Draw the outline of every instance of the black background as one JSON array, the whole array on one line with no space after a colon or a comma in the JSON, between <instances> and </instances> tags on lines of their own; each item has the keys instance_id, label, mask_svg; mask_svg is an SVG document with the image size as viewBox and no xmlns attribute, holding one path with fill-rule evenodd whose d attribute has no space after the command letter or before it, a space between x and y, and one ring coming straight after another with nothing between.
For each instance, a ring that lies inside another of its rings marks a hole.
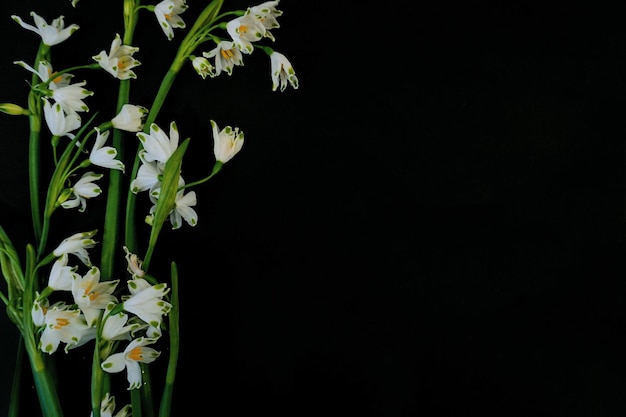
<instances>
[{"instance_id":1,"label":"black background","mask_svg":"<svg viewBox=\"0 0 626 417\"><path fill-rule=\"evenodd\" d=\"M177 260L181 273L182 353L174 400L175 416L192 411L201 415L234 416L268 413L277 416L563 416L614 416L626 413L626 368L624 360L624 136L626 30L618 11L598 5L547 7L546 3L405 5L401 2L326 3L284 0L275 49L290 58L300 81L299 91L270 92L269 61L257 52L231 75L202 81L189 66L183 70L157 122L164 126L176 119L182 137L193 138L182 173L188 181L204 176L213 163L209 119L239 127L247 134L244 148L215 179L197 189L199 225L165 232L153 266L166 272L169 260ZM25 103L28 74L11 61L32 59L39 39L10 20L11 13L28 20L31 9L49 20L61 14L82 29L53 50L53 59L82 64L109 45L115 31L121 31L120 7L92 0L82 0L74 11L66 0L49 1L5 1L1 50L2 102ZM0 117L0 167L2 226L23 247L21 232L29 228L26 170L26 120ZM147 105L160 78L149 76L153 67L166 67L174 52L147 11L142 15L136 39L142 64L131 91L139 104ZM105 103L111 78L103 73L84 73L89 85L103 89L87 103ZM10 364L17 332L2 314L2 357ZM63 226L77 232L103 204L93 200L84 216ZM184 19L189 22L203 2L190 0ZM11 367L2 368L3 387L10 382ZM0 413L6 412L6 387L0 395ZM249 3L233 0L224 7L246 7ZM67 415L87 415L82 408Z\"/></svg>"}]
</instances>

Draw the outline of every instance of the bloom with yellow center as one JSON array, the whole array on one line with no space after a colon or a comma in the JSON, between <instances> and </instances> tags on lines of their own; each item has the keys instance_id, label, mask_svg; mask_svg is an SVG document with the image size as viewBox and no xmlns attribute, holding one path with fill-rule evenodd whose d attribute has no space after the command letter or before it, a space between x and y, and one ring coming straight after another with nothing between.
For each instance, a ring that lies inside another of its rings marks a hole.
<instances>
[{"instance_id":1,"label":"bloom with yellow center","mask_svg":"<svg viewBox=\"0 0 626 417\"><path fill-rule=\"evenodd\" d=\"M72 292L74 300L85 316L86 321L90 325L94 325L101 311L105 309L109 303L117 301L116 297L112 294L120 280L116 280L100 282L100 270L94 266L82 277L79 275L75 277L72 286Z\"/></svg>"},{"instance_id":2,"label":"bloom with yellow center","mask_svg":"<svg viewBox=\"0 0 626 417\"><path fill-rule=\"evenodd\" d=\"M133 58L133 54L139 50L139 48L126 45L122 45L121 35L117 34L112 42L108 55L104 50L94 57L93 58L101 67L115 77L121 80L132 79L138 78L132 68L139 66L140 62Z\"/></svg>"},{"instance_id":3,"label":"bloom with yellow center","mask_svg":"<svg viewBox=\"0 0 626 417\"><path fill-rule=\"evenodd\" d=\"M142 383L142 375L139 363L152 363L161 353L147 346L156 342L156 339L150 338L140 337L130 342L123 352L115 353L111 355L101 364L101 368L108 373L117 373L127 369L127 379L129 383L128 390L140 388Z\"/></svg>"}]
</instances>

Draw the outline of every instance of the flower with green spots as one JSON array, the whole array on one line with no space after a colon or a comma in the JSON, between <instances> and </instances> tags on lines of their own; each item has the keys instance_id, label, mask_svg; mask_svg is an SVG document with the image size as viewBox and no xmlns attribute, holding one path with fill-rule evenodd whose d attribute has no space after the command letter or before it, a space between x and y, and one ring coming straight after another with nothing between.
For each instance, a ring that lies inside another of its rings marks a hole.
<instances>
[{"instance_id":1,"label":"flower with green spots","mask_svg":"<svg viewBox=\"0 0 626 417\"><path fill-rule=\"evenodd\" d=\"M101 368L108 373L115 373L122 372L125 368L127 372L127 380L129 383L129 390L140 388L142 383L142 372L139 364L144 363L148 364L155 360L160 356L160 352L148 346L155 343L157 339L140 337L131 341L127 346L123 352L114 353L101 363Z\"/></svg>"},{"instance_id":2,"label":"flower with green spots","mask_svg":"<svg viewBox=\"0 0 626 417\"><path fill-rule=\"evenodd\" d=\"M63 15L53 20L51 24L49 24L41 17L34 12L29 13L33 18L35 26L24 22L19 16L11 15L12 19L26 29L34 32L40 35L43 43L46 45L51 46L56 45L68 39L71 34L78 30L79 26L75 24L65 27Z\"/></svg>"}]
</instances>

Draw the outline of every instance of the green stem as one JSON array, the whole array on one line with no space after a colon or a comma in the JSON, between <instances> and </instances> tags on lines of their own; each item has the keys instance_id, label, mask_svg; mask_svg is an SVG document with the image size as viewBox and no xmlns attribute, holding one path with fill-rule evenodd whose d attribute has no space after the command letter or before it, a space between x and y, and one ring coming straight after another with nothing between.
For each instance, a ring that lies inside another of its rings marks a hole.
<instances>
[{"instance_id":1,"label":"green stem","mask_svg":"<svg viewBox=\"0 0 626 417\"><path fill-rule=\"evenodd\" d=\"M40 146L41 116L43 104L39 95L31 89L28 96L29 114L29 149L28 153L29 167L29 186L31 209L33 228L36 240L40 239L42 227L41 211L39 197L40 191L39 187L40 171ZM35 58L35 68L41 60L49 59L50 47L41 42ZM31 80L32 85L36 85L40 81L38 74L33 74Z\"/></svg>"},{"instance_id":2,"label":"green stem","mask_svg":"<svg viewBox=\"0 0 626 417\"><path fill-rule=\"evenodd\" d=\"M23 299L23 305L27 311L23 315L22 335L24 343L30 362L32 372L43 416L46 417L62 417L63 415L55 384L50 371L47 367L45 358L42 353L38 348L35 338L35 332L30 309L33 304L33 296L36 290L35 283L37 278L36 259L34 248L30 245L27 246L26 269L26 288Z\"/></svg>"},{"instance_id":3,"label":"green stem","mask_svg":"<svg viewBox=\"0 0 626 417\"><path fill-rule=\"evenodd\" d=\"M110 170L109 186L106 207L102 245L101 272L102 276L109 279L113 276L115 263L115 255L118 244L120 208L121 210L120 199L122 191L122 172L118 170ZM130 89L130 80L124 80L120 82L117 107L119 112L124 104L129 103ZM119 159L124 160L123 150L122 139L123 132L118 129L113 129L113 136L112 145L117 150Z\"/></svg>"},{"instance_id":4,"label":"green stem","mask_svg":"<svg viewBox=\"0 0 626 417\"><path fill-rule=\"evenodd\" d=\"M102 276L111 278L113 276L115 264L115 255L119 237L119 221L121 206L120 198L122 191L122 173L117 170L111 170L110 176L102 245L101 272ZM138 16L137 8L141 0L123 0L124 31L123 42L124 45L132 45L135 29L137 24ZM117 107L117 113L122 110L123 105L129 103L130 99L130 80L121 80L119 85ZM113 147L117 150L119 159L124 160L122 141L123 132L118 129L114 129L112 143Z\"/></svg>"},{"instance_id":5,"label":"green stem","mask_svg":"<svg viewBox=\"0 0 626 417\"><path fill-rule=\"evenodd\" d=\"M179 303L178 280L178 272L175 262L171 263L171 278L172 288L171 301L172 307L169 314L170 353L169 358L165 384L160 406L159 417L170 417L173 390L177 368L177 364L179 353L180 338L179 317Z\"/></svg>"}]
</instances>

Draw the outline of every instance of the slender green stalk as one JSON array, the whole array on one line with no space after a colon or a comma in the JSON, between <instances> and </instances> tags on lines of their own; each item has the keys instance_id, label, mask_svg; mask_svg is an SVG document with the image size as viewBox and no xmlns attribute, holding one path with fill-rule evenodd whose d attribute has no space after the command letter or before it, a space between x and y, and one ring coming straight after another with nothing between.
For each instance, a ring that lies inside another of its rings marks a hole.
<instances>
[{"instance_id":1,"label":"slender green stalk","mask_svg":"<svg viewBox=\"0 0 626 417\"><path fill-rule=\"evenodd\" d=\"M23 321L22 332L24 343L30 362L32 372L43 416L46 417L62 417L63 415L57 392L56 387L50 372L46 365L46 360L42 353L38 348L34 333L34 327L29 309L22 316ZM33 296L36 290L35 285L37 278L36 258L35 251L31 244L27 246L26 267L26 289L24 293L23 302L23 306L32 306L34 301Z\"/></svg>"},{"instance_id":2,"label":"slender green stalk","mask_svg":"<svg viewBox=\"0 0 626 417\"><path fill-rule=\"evenodd\" d=\"M28 99L29 113L29 128L30 132L29 139L29 153L28 157L29 163L29 187L31 207L31 213L34 233L37 240L40 238L42 229L41 209L39 200L40 190L39 182L40 176L40 142L42 103L40 96L31 89ZM42 60L49 58L50 51L50 47L41 42L35 60L35 67ZM40 80L37 74L33 74L31 78L32 85L36 85Z\"/></svg>"},{"instance_id":3,"label":"slender green stalk","mask_svg":"<svg viewBox=\"0 0 626 417\"><path fill-rule=\"evenodd\" d=\"M159 417L170 417L171 405L173 394L173 388L176 375L180 344L179 309L178 274L177 265L172 261L171 268L171 280L172 286L171 301L172 307L169 314L169 324L170 346L169 358L165 384L161 401L159 413Z\"/></svg>"}]
</instances>

